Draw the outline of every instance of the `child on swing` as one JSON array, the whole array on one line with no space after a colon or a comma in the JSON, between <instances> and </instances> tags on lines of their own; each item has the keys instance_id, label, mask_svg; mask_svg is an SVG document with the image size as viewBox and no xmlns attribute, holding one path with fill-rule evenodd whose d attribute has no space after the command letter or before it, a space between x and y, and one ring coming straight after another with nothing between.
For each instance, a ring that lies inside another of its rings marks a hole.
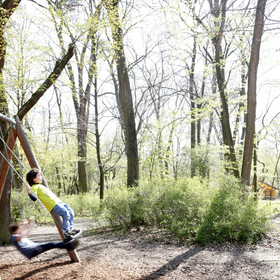
<instances>
[{"instance_id":1,"label":"child on swing","mask_svg":"<svg viewBox=\"0 0 280 280\"><path fill-rule=\"evenodd\" d=\"M11 223L8 228L12 235L12 242L15 247L26 257L30 259L44 252L55 248L64 249L74 250L79 244L79 240L75 239L70 242L66 243L60 242L36 243L27 238L32 230L32 224L34 220L34 217L30 217L28 221L26 220L20 223ZM28 230L26 230L25 227L28 223Z\"/></svg>"},{"instance_id":2,"label":"child on swing","mask_svg":"<svg viewBox=\"0 0 280 280\"><path fill-rule=\"evenodd\" d=\"M74 212L72 208L68 205L60 200L57 196L46 187L41 184L43 179L41 171L36 168L34 168L28 172L26 176L27 181L30 186L27 185L26 188L28 194L33 201L39 199L46 208L50 213L55 213L60 216L61 216L63 221L62 226L62 232L64 236L63 242L66 243L70 241L75 238L81 234L81 230L73 229L74 219Z\"/></svg>"}]
</instances>

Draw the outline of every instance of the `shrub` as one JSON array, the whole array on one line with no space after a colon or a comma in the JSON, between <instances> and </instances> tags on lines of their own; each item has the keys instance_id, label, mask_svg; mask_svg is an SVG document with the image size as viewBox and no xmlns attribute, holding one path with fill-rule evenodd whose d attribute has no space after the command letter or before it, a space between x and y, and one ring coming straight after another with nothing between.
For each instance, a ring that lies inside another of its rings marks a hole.
<instances>
[{"instance_id":1,"label":"shrub","mask_svg":"<svg viewBox=\"0 0 280 280\"><path fill-rule=\"evenodd\" d=\"M106 196L103 204L106 214L106 218L112 226L120 225L128 228L140 225L161 226L166 228L174 234L187 236L194 235L201 222L206 206L209 205L210 189L197 178L181 180L177 181L166 177L164 180L141 181L137 188L130 188L122 187L111 189Z\"/></svg>"},{"instance_id":2,"label":"shrub","mask_svg":"<svg viewBox=\"0 0 280 280\"><path fill-rule=\"evenodd\" d=\"M120 187L113 188L108 191L102 204L102 205L104 212L104 218L109 222L111 226L116 226L120 225L123 226L130 227L131 219L131 213L129 205L130 201L133 196L134 190L135 189L122 186ZM135 217L138 214L134 213ZM134 209L135 211L138 209Z\"/></svg>"},{"instance_id":3,"label":"shrub","mask_svg":"<svg viewBox=\"0 0 280 280\"><path fill-rule=\"evenodd\" d=\"M112 226L120 225L128 228L133 227L137 227L141 225L151 225L160 224L161 220L159 220L161 215L158 208L158 202L163 185L161 185L162 181L142 181L137 188L128 188L124 186L113 188L108 191L106 195L103 203L105 218Z\"/></svg>"},{"instance_id":4,"label":"shrub","mask_svg":"<svg viewBox=\"0 0 280 280\"><path fill-rule=\"evenodd\" d=\"M174 235L185 240L195 240L202 244L209 242L239 241L250 243L259 238L267 229L269 212L259 207L259 202L254 200L253 196L247 191L247 187L243 185L235 178L227 175L216 178L215 182L208 184L199 178L188 178L176 180L172 178L145 180L140 181L139 186L134 188L128 188L123 185L106 190L104 201L101 204L97 194L93 195L89 193L76 195L65 195L60 198L72 207L76 216L90 216L101 222L107 222L114 227L120 226L124 228L138 227L142 225L147 226L155 226L165 228ZM13 191L11 205L13 220L17 220L34 215L37 222L52 222L52 218L39 202L33 203L25 192L21 193Z\"/></svg>"},{"instance_id":5,"label":"shrub","mask_svg":"<svg viewBox=\"0 0 280 280\"><path fill-rule=\"evenodd\" d=\"M93 217L97 216L98 218L100 211L100 201L98 195L96 194L93 195L89 193L85 193L83 194L73 195L69 195L61 196L60 199L64 202L66 203L74 210L75 216L88 216Z\"/></svg>"},{"instance_id":6,"label":"shrub","mask_svg":"<svg viewBox=\"0 0 280 280\"><path fill-rule=\"evenodd\" d=\"M157 207L160 207L162 215L162 225L166 227L170 232L178 236L183 236L189 238L195 236L198 227L201 223L201 221L209 203L209 195L211 191L205 184L197 178L181 179L177 181L172 181L170 185L165 188Z\"/></svg>"},{"instance_id":7,"label":"shrub","mask_svg":"<svg viewBox=\"0 0 280 280\"><path fill-rule=\"evenodd\" d=\"M197 241L204 245L207 242L217 242L230 241L252 242L260 237L261 233L265 231L268 218L265 213L261 212L257 201L254 201L253 197L246 191L246 187L242 185L239 181L229 175L225 181L225 177L220 180L220 185L214 194L213 199L198 231L197 237Z\"/></svg>"}]
</instances>

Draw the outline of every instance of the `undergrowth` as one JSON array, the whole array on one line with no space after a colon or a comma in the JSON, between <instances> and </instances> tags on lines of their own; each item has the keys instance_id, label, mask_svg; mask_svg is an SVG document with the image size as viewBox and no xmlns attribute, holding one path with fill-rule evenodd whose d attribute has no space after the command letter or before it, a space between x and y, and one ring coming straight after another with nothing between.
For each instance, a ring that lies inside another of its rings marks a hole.
<instances>
[{"instance_id":1,"label":"undergrowth","mask_svg":"<svg viewBox=\"0 0 280 280\"><path fill-rule=\"evenodd\" d=\"M85 217L92 217L101 224L106 224L113 229L117 229L121 233L136 231L146 234L156 231L186 243L198 242L202 244L209 243L237 242L252 243L261 237L261 234L267 231L269 218L279 207L274 209L254 199L247 187L243 185L236 179L228 175L224 175L210 183L197 178L184 178L177 180L170 178L140 181L138 186L134 188L128 188L124 186L120 186L109 189L101 204L97 195L85 194L61 196L61 199L72 207L76 216ZM37 222L44 223L51 222L52 218L39 204L35 205L26 195L13 192L12 197L12 215L14 220L18 220L23 217L23 213L28 217L34 215Z\"/></svg>"}]
</instances>

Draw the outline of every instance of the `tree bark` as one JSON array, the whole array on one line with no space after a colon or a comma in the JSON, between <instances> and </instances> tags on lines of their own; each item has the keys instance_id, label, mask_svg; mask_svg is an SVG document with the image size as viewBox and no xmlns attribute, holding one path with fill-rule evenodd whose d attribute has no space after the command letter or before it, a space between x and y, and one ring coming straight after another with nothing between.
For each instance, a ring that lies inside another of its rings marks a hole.
<instances>
[{"instance_id":1,"label":"tree bark","mask_svg":"<svg viewBox=\"0 0 280 280\"><path fill-rule=\"evenodd\" d=\"M189 88L190 99L191 109L191 177L194 177L196 172L196 154L195 150L196 144L196 114L195 110L196 108L195 104L194 85L194 72L195 68L196 50L196 37L194 37L193 48L191 66L189 70L190 85Z\"/></svg>"},{"instance_id":2,"label":"tree bark","mask_svg":"<svg viewBox=\"0 0 280 280\"><path fill-rule=\"evenodd\" d=\"M21 0L7 0L1 5L0 12L0 19L1 17L0 26L0 112L9 117L8 105L3 83L3 70L5 62L6 47L5 32L5 28L8 21L10 17L18 6ZM11 183L12 177L10 172L8 172L6 178L5 183L1 191L2 195L0 197L0 245L10 243L10 235L7 229L8 225L11 221L10 205ZM8 122L0 121L1 128L4 136L6 140L8 129ZM0 159L0 167L4 163L4 159ZM0 148L3 153L4 149L1 142Z\"/></svg>"},{"instance_id":3,"label":"tree bark","mask_svg":"<svg viewBox=\"0 0 280 280\"><path fill-rule=\"evenodd\" d=\"M214 24L216 27L215 36L211 39L215 47L215 61L217 80L220 95L221 103L221 120L222 128L224 143L229 149L229 155L227 156L231 163L231 168L233 173L235 177L239 178L239 172L235 152L233 139L230 124L228 105L228 100L226 94L226 86L224 65L222 47L221 42L223 35L225 25L227 0L221 1L220 5L218 0L214 0L214 5L212 5L212 1L208 0L211 8L211 13L214 18ZM220 16L221 16L221 20L218 20Z\"/></svg>"},{"instance_id":4,"label":"tree bark","mask_svg":"<svg viewBox=\"0 0 280 280\"><path fill-rule=\"evenodd\" d=\"M126 65L123 41L123 36L122 32L121 23L118 12L118 0L106 0L105 3L108 14L111 27L112 35L114 43L114 50L118 76L120 93L121 97L121 102L123 110L125 126L126 151L127 155L127 186L129 187L137 185L139 177L139 162L138 153L137 138L135 124L135 120L131 90L129 80L127 65Z\"/></svg>"},{"instance_id":5,"label":"tree bark","mask_svg":"<svg viewBox=\"0 0 280 280\"><path fill-rule=\"evenodd\" d=\"M99 130L99 121L98 102L97 83L97 79L95 79L95 91L94 98L95 104L94 102L95 112L95 129L96 147L97 159L99 171L99 180L100 196L100 200L103 200L104 196L104 182L105 180L104 167L102 162L101 153L100 135Z\"/></svg>"},{"instance_id":6,"label":"tree bark","mask_svg":"<svg viewBox=\"0 0 280 280\"><path fill-rule=\"evenodd\" d=\"M244 148L242 168L241 176L244 182L248 185L250 184L250 177L252 161L255 133L256 102L257 73L258 66L259 62L259 56L262 36L263 32L264 24L264 15L266 4L266 0L258 0L255 21L253 37L249 67L248 83L247 104L247 121L245 141Z\"/></svg>"}]
</instances>

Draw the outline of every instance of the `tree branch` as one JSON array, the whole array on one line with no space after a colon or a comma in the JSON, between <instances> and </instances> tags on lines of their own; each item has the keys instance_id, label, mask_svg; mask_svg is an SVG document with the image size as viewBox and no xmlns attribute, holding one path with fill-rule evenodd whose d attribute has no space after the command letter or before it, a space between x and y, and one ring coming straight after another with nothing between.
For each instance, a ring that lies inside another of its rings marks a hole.
<instances>
[{"instance_id":1,"label":"tree branch","mask_svg":"<svg viewBox=\"0 0 280 280\"><path fill-rule=\"evenodd\" d=\"M68 50L68 51L64 56L62 60L57 60L56 64L53 71L47 78L42 85L38 88L36 92L32 94L31 98L21 107L17 114L20 120L24 119L23 118L29 111L39 100L43 95L54 83L60 75L67 64L72 57L74 52L75 45L74 44L70 44Z\"/></svg>"}]
</instances>

